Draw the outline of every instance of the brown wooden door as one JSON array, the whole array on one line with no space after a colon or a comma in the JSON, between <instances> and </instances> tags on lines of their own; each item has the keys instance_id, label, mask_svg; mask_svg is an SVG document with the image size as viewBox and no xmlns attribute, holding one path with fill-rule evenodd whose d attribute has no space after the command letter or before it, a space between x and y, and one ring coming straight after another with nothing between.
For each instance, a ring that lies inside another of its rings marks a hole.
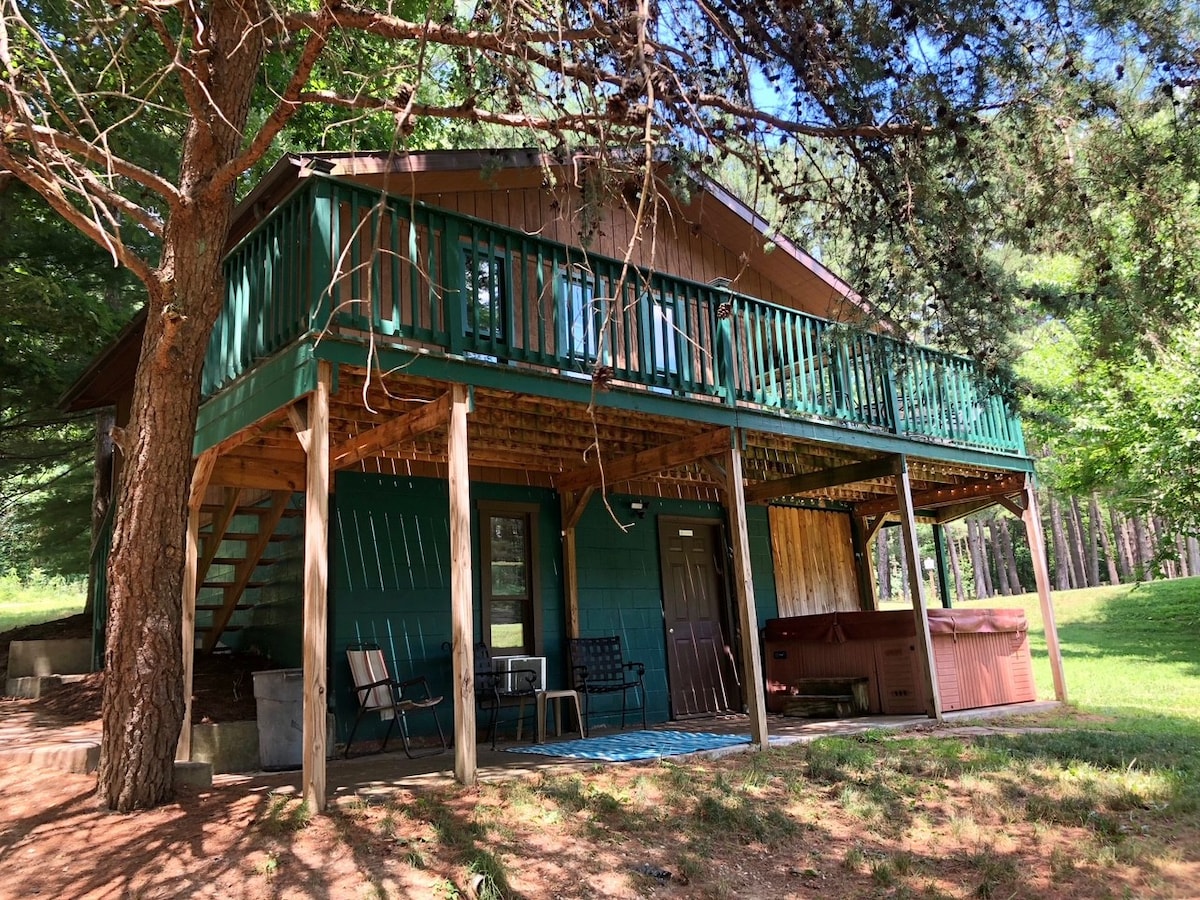
<instances>
[{"instance_id":1,"label":"brown wooden door","mask_svg":"<svg viewBox=\"0 0 1200 900\"><path fill-rule=\"evenodd\" d=\"M668 671L673 717L679 719L742 710L742 699L732 655L724 637L727 604L722 567L724 548L720 526L714 522L662 518L659 524Z\"/></svg>"}]
</instances>

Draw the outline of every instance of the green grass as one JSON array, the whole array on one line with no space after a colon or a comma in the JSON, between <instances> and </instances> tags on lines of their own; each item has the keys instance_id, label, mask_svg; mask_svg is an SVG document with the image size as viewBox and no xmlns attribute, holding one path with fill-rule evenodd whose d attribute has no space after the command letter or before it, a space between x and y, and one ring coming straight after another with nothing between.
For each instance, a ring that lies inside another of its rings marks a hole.
<instances>
[{"instance_id":1,"label":"green grass","mask_svg":"<svg viewBox=\"0 0 1200 900\"><path fill-rule=\"evenodd\" d=\"M1181 719L1200 727L1200 577L1132 585L1057 592L1053 596L1069 700L1083 710L1122 718ZM1039 603L1034 593L966 603L969 607L1019 607L1025 610L1030 623L1030 642L1039 696L1054 697Z\"/></svg>"},{"instance_id":2,"label":"green grass","mask_svg":"<svg viewBox=\"0 0 1200 900\"><path fill-rule=\"evenodd\" d=\"M67 581L61 578L48 577L36 571L25 580L12 573L0 574L0 634L15 628L56 620L82 612L86 601L86 581Z\"/></svg>"}]
</instances>

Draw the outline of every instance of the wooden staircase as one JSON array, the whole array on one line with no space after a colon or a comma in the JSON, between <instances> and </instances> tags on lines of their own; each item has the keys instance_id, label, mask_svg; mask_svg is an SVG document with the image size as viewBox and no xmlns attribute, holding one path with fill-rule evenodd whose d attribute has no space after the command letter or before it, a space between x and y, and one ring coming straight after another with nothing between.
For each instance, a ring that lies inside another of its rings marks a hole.
<instances>
[{"instance_id":1,"label":"wooden staircase","mask_svg":"<svg viewBox=\"0 0 1200 900\"><path fill-rule=\"evenodd\" d=\"M302 516L302 510L292 506L293 493L285 491L269 492L222 488L220 502L201 504L200 545L196 583L196 633L203 636L201 649L208 654L216 648L223 635L243 629L239 615L257 607L261 589L271 583L270 570L283 560L267 551L272 544L293 539L294 535L281 525L285 519Z\"/></svg>"}]
</instances>

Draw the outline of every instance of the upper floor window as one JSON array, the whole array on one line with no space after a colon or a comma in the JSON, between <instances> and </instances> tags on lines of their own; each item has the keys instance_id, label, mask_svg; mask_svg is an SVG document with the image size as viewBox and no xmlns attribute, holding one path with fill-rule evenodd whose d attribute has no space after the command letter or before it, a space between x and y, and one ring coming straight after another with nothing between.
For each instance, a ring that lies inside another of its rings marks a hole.
<instances>
[{"instance_id":1,"label":"upper floor window","mask_svg":"<svg viewBox=\"0 0 1200 900\"><path fill-rule=\"evenodd\" d=\"M580 362L594 362L600 350L599 336L605 325L606 303L601 295L603 291L601 279L586 272L574 271L562 275L562 321L559 333L561 355ZM605 356L610 355L606 349Z\"/></svg>"},{"instance_id":2,"label":"upper floor window","mask_svg":"<svg viewBox=\"0 0 1200 900\"><path fill-rule=\"evenodd\" d=\"M677 330L675 308L672 304L665 302L659 293L655 292L648 296L651 311L650 322L654 374L673 375L678 374L677 339Z\"/></svg>"},{"instance_id":3,"label":"upper floor window","mask_svg":"<svg viewBox=\"0 0 1200 900\"><path fill-rule=\"evenodd\" d=\"M463 246L465 279L466 333L496 341L503 341L506 337L506 323L508 312L507 259L486 249L473 246Z\"/></svg>"}]
</instances>

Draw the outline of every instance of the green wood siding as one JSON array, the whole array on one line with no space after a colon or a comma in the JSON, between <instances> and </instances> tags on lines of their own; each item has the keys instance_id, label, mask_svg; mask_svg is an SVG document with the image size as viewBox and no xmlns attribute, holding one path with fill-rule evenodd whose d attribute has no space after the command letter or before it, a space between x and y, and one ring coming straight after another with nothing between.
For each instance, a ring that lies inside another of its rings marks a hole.
<instances>
[{"instance_id":1,"label":"green wood siding","mask_svg":"<svg viewBox=\"0 0 1200 900\"><path fill-rule=\"evenodd\" d=\"M627 510L632 497L610 496L610 504L622 521L635 523L627 532L617 527L600 498L593 498L577 526L578 577L580 600L580 624L582 636L620 635L628 658L646 664L647 709L650 722L662 722L670 718L657 519L661 516L724 519L722 507L711 503L652 499L645 520L632 517ZM748 526L757 610L760 625L777 614L777 608L766 507L747 508ZM619 725L620 699L618 695L592 697L593 720Z\"/></svg>"},{"instance_id":2,"label":"green wood siding","mask_svg":"<svg viewBox=\"0 0 1200 900\"><path fill-rule=\"evenodd\" d=\"M425 674L434 692L449 697L451 688L450 657L441 645L451 638L448 494L446 481L340 472L331 511L330 664L330 703L337 716L338 740L345 740L357 709L345 652L350 643L372 641L383 647L394 677L402 679ZM566 653L563 643L564 617L557 494L550 490L477 483L471 484L471 503L498 502L538 505L538 554L542 639L548 662L547 678L552 687L563 687L563 673L553 664ZM476 640L481 636L478 518L473 510L474 629ZM452 706L448 698L439 712L448 731ZM426 716L414 717L414 730L424 730Z\"/></svg>"}]
</instances>

